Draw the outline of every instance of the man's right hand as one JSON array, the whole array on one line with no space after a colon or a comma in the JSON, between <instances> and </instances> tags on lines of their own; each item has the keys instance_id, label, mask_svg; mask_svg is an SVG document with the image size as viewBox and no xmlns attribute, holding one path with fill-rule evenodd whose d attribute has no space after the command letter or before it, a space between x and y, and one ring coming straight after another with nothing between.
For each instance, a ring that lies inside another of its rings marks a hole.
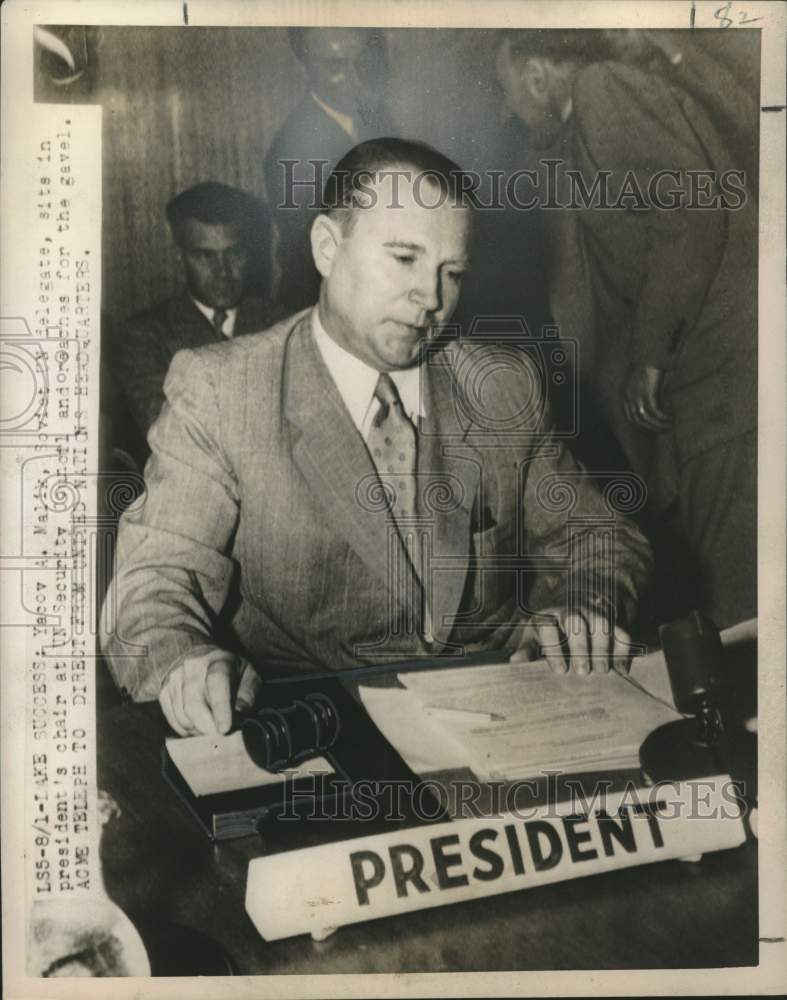
<instances>
[{"instance_id":1,"label":"man's right hand","mask_svg":"<svg viewBox=\"0 0 787 1000\"><path fill-rule=\"evenodd\" d=\"M187 657L167 675L159 695L159 701L167 721L180 736L228 733L232 722L232 705L237 712L253 707L262 680L250 664L235 655L217 648L197 656Z\"/></svg>"},{"instance_id":2,"label":"man's right hand","mask_svg":"<svg viewBox=\"0 0 787 1000\"><path fill-rule=\"evenodd\" d=\"M672 418L663 407L661 402L662 388L665 372L653 366L631 365L628 370L623 388L623 407L627 420L644 431L652 433L659 433L669 429L672 424Z\"/></svg>"}]
</instances>

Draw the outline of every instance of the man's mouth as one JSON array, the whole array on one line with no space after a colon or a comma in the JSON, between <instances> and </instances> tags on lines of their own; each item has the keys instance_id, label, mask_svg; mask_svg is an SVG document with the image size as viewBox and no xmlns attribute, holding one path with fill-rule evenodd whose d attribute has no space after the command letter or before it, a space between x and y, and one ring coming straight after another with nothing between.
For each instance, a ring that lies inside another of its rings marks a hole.
<instances>
[{"instance_id":1,"label":"man's mouth","mask_svg":"<svg viewBox=\"0 0 787 1000\"><path fill-rule=\"evenodd\" d=\"M430 325L412 324L406 323L399 321L393 321L396 325L413 336L425 336L428 332L430 328Z\"/></svg>"}]
</instances>

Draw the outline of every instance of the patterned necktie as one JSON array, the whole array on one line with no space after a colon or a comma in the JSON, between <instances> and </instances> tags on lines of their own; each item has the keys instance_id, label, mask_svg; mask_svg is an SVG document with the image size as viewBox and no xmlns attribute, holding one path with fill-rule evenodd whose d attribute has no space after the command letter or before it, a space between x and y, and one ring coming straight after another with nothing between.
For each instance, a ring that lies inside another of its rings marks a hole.
<instances>
[{"instance_id":1,"label":"patterned necktie","mask_svg":"<svg viewBox=\"0 0 787 1000\"><path fill-rule=\"evenodd\" d=\"M215 309L212 320L214 329L219 338L224 337L223 328L224 324L228 315L226 311L222 309Z\"/></svg>"},{"instance_id":2,"label":"patterned necktie","mask_svg":"<svg viewBox=\"0 0 787 1000\"><path fill-rule=\"evenodd\" d=\"M416 514L416 431L411 421L404 412L399 394L393 381L387 373L381 373L373 394L380 404L369 433L367 444L381 480L391 501L390 509L404 538L406 520Z\"/></svg>"},{"instance_id":3,"label":"patterned necktie","mask_svg":"<svg viewBox=\"0 0 787 1000\"><path fill-rule=\"evenodd\" d=\"M408 556L419 581L423 578L421 545L417 520L418 502L416 481L417 433L413 424L405 413L396 387L389 374L381 373L373 394L380 404L368 436L367 445L389 500L389 506ZM421 634L431 642L432 623L426 595L422 585L416 603L421 609Z\"/></svg>"}]
</instances>

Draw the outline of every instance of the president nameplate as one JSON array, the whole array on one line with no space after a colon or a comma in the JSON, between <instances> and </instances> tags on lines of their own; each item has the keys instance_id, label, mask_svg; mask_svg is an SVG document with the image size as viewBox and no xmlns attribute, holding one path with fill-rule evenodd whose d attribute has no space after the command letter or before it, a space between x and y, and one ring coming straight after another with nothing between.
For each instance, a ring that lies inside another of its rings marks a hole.
<instances>
[{"instance_id":1,"label":"president nameplate","mask_svg":"<svg viewBox=\"0 0 787 1000\"><path fill-rule=\"evenodd\" d=\"M306 933L320 937L343 925L509 892L658 861L686 857L739 846L746 838L739 806L730 791L730 778L718 776L698 781L635 789L583 803L558 803L491 818L463 819L324 845L252 860L249 867L245 907L263 939L271 941Z\"/></svg>"}]
</instances>

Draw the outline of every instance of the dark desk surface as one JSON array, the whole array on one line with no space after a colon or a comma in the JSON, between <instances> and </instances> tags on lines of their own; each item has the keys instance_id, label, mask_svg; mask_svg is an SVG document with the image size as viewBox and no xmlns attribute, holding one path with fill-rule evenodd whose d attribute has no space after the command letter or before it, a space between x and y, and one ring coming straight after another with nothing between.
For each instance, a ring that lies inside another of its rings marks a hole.
<instances>
[{"instance_id":1,"label":"dark desk surface","mask_svg":"<svg viewBox=\"0 0 787 1000\"><path fill-rule=\"evenodd\" d=\"M134 919L163 921L202 932L225 948L239 974L288 973L306 974L726 967L755 965L758 959L757 870L756 843L705 856L699 864L664 862L342 928L322 943L305 936L273 943L263 942L243 908L248 861L264 852L255 837L211 845L160 776L160 749L167 729L157 705L120 704L99 663L99 785L117 801L122 814L107 823L102 843L103 871L108 894ZM745 736L731 725L726 748L728 762L740 756Z\"/></svg>"}]
</instances>

